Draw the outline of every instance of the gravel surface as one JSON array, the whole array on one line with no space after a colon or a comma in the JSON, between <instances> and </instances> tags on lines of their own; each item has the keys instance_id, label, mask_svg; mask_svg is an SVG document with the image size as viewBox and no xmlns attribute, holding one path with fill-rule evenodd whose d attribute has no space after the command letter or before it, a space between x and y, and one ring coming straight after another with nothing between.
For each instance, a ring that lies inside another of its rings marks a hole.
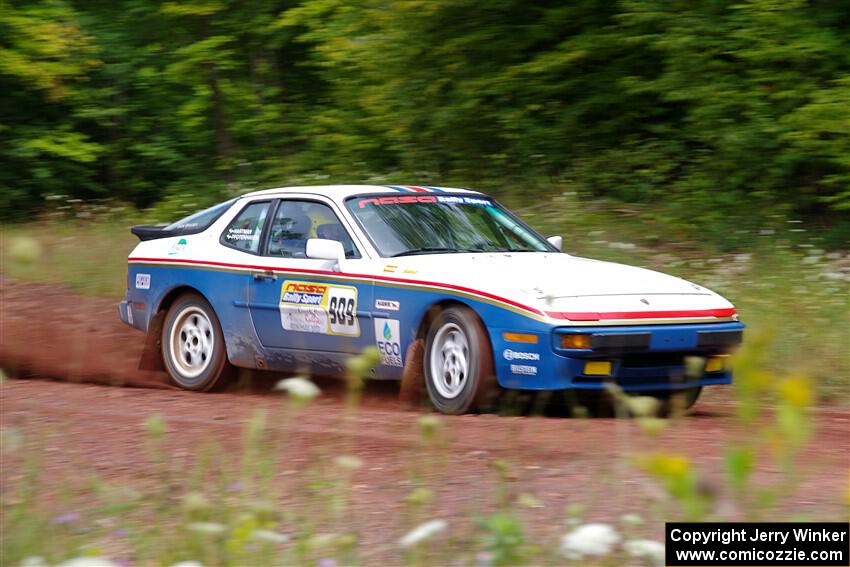
<instances>
[{"instance_id":1,"label":"gravel surface","mask_svg":"<svg viewBox=\"0 0 850 567\"><path fill-rule=\"evenodd\" d=\"M114 300L81 298L55 287L0 283L0 368L45 379L8 379L0 388L0 426L16 428L43 450L43 468L52 479L69 479L87 475L140 486L155 482L154 468L145 446L144 420L153 414L161 414L168 425L167 448L179 470L191 470L201 446L214 439L238 465L245 425L258 410L267 410L270 424L285 439L278 474L281 483L298 486L318 460L338 454L354 454L364 462L353 478L352 513L364 542L374 544L375 553L402 535L396 512L412 489L412 478L422 478L437 492L431 514L459 527L495 507L499 474L491 464L499 458L509 463L508 492L533 494L541 506L521 511L534 531L553 537L565 531L565 507L579 502L587 507L586 519L616 521L620 514L637 512L648 517L675 519L676 509L656 483L632 466L634 456L656 450L687 455L703 477L705 490L715 495L715 511L725 519L745 518L747 507L725 490L723 450L732 443L752 436L737 423L729 388L710 388L689 417L673 421L655 438L647 437L634 419L577 419L557 416L509 417L494 415L440 416L443 441L438 449L423 448L417 433L417 420L426 412L402 409L396 383L368 383L358 408L348 410L341 381L318 380L324 394L294 419L281 396L271 391L276 376L255 376L249 388L202 395L169 388L163 374L136 370L144 336L119 322ZM778 514L822 520L846 520L850 440L850 417L845 409L825 407L814 410L814 434L796 461L799 483L779 500ZM780 482L781 470L767 450L758 458L755 482L762 487ZM6 458L0 476L4 495L24 473L17 458ZM664 526L659 521L645 528L659 538ZM285 498L297 506L300 496L290 495ZM60 490L58 481L45 490Z\"/></svg>"}]
</instances>

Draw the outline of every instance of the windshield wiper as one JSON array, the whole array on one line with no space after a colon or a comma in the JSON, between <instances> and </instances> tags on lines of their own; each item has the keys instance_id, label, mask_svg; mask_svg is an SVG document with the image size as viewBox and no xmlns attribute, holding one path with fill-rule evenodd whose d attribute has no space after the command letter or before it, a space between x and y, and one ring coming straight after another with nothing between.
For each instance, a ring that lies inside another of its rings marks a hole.
<instances>
[{"instance_id":1,"label":"windshield wiper","mask_svg":"<svg viewBox=\"0 0 850 567\"><path fill-rule=\"evenodd\" d=\"M421 247L393 254L389 257L395 257L411 255L415 255L437 253L451 253L474 252L480 252L481 250L446 247Z\"/></svg>"}]
</instances>

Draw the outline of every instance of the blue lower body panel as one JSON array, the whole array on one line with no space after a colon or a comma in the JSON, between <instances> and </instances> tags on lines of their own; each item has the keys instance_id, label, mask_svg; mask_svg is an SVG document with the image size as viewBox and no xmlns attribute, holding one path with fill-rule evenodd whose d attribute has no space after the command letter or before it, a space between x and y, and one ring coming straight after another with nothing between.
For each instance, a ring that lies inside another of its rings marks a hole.
<instances>
[{"instance_id":1,"label":"blue lower body panel","mask_svg":"<svg viewBox=\"0 0 850 567\"><path fill-rule=\"evenodd\" d=\"M502 333L510 329L495 329L492 333L497 376L502 387L514 389L542 390L580 389L600 390L613 383L628 391L647 391L676 390L710 385L731 383L732 373L721 357L736 347L741 342L743 323L726 323L596 327L555 327L548 333L539 333L537 342L523 344L506 341ZM588 335L593 344L583 349L561 348L561 337L570 334ZM601 362L604 369L609 363L610 371L600 374L587 373L587 362ZM709 360L718 358L713 365L708 365Z\"/></svg>"}]
</instances>

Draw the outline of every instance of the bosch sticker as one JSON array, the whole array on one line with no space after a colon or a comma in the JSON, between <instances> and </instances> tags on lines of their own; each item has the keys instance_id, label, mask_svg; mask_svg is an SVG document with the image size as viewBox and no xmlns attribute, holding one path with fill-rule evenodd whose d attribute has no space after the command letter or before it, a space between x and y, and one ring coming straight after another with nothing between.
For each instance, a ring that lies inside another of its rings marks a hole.
<instances>
[{"instance_id":1,"label":"bosch sticker","mask_svg":"<svg viewBox=\"0 0 850 567\"><path fill-rule=\"evenodd\" d=\"M540 361L540 354L533 352L526 352L516 351L509 349L505 349L503 352L503 356L505 360L512 361L516 360L525 361Z\"/></svg>"},{"instance_id":2,"label":"bosch sticker","mask_svg":"<svg viewBox=\"0 0 850 567\"><path fill-rule=\"evenodd\" d=\"M360 330L356 314L357 308L357 288L349 286L338 286L322 283L287 280L282 283L280 303L281 325L285 330L333 335L360 336Z\"/></svg>"},{"instance_id":3,"label":"bosch sticker","mask_svg":"<svg viewBox=\"0 0 850 567\"><path fill-rule=\"evenodd\" d=\"M399 367L403 366L403 360L401 352L399 329L399 321L394 319L374 318L374 325L376 342L381 358L381 364Z\"/></svg>"}]
</instances>

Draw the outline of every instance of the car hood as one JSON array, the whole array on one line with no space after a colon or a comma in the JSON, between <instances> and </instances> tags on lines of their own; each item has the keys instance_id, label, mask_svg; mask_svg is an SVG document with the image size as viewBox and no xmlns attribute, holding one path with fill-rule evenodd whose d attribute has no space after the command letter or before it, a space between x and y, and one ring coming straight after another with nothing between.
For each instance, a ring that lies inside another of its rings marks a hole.
<instances>
[{"instance_id":1,"label":"car hood","mask_svg":"<svg viewBox=\"0 0 850 567\"><path fill-rule=\"evenodd\" d=\"M490 254L438 254L395 258L387 261L386 271L407 278L457 285L511 299L543 310L564 311L579 310L608 311L621 310L630 311L651 310L728 308L731 304L710 290L682 279L650 270L621 264L576 257L560 253L494 253Z\"/></svg>"}]
</instances>

